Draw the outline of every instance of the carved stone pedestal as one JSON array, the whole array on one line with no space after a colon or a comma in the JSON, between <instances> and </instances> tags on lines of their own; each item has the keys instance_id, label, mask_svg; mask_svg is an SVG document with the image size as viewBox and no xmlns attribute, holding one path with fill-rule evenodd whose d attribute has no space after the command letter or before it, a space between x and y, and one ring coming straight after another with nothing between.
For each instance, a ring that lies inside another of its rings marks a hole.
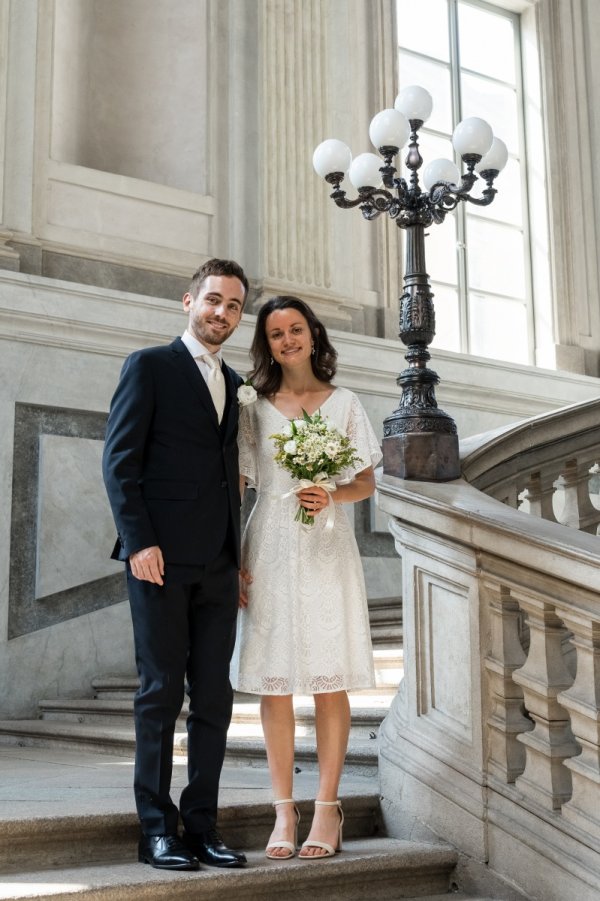
<instances>
[{"instance_id":1,"label":"carved stone pedestal","mask_svg":"<svg viewBox=\"0 0 600 901\"><path fill-rule=\"evenodd\" d=\"M460 477L460 468L458 438L456 434L447 434L436 432L421 432L393 435L383 438L383 465L385 474L400 478L427 481L449 481Z\"/></svg>"}]
</instances>

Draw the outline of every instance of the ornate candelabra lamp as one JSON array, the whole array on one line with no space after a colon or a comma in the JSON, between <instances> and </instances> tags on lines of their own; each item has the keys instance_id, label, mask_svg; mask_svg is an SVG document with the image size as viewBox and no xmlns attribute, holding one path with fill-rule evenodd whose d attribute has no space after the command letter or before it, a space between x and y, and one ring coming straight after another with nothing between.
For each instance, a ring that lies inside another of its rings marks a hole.
<instances>
[{"instance_id":1,"label":"ornate candelabra lamp","mask_svg":"<svg viewBox=\"0 0 600 901\"><path fill-rule=\"evenodd\" d=\"M399 92L394 109L386 109L376 115L370 124L369 135L380 155L365 153L353 158L350 149L341 141L330 139L318 145L313 156L314 169L334 188L331 198L343 209L358 207L367 221L387 212L406 233L404 292L400 299L400 337L407 348L406 359L408 366L396 378L402 392L399 408L384 421L383 458L384 472L397 477L441 481L456 478L460 475L457 428L451 417L438 408L434 391L440 377L426 365L430 359L428 348L435 334L435 314L425 261L424 230L433 223L439 224L463 200L483 207L491 203L496 193L492 183L507 161L507 149L484 120L474 117L463 120L454 130L452 143L467 168L462 177L453 161L438 158L428 164L423 173L424 190L420 187L418 171L424 163L419 151L418 132L432 112L432 96L420 86L407 86ZM410 172L409 181L397 176L393 158L409 140L406 165ZM341 185L346 173L359 194L355 199L348 199ZM478 179L478 173L487 185L479 197L470 193Z\"/></svg>"}]
</instances>

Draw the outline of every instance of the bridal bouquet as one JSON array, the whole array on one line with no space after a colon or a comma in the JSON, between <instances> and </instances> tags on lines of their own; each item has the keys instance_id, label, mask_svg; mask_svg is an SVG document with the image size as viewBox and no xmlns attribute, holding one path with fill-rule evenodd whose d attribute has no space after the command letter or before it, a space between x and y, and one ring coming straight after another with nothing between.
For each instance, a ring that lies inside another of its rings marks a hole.
<instances>
[{"instance_id":1,"label":"bridal bouquet","mask_svg":"<svg viewBox=\"0 0 600 901\"><path fill-rule=\"evenodd\" d=\"M303 418L290 421L280 433L269 436L274 440L276 448L275 461L301 483L291 493L296 493L316 483L330 493L336 489L336 484L329 478L338 474L345 468L361 461L356 451L351 445L349 439L322 417L318 410L311 416L303 410ZM300 505L294 519L308 525L314 524L314 516Z\"/></svg>"}]
</instances>

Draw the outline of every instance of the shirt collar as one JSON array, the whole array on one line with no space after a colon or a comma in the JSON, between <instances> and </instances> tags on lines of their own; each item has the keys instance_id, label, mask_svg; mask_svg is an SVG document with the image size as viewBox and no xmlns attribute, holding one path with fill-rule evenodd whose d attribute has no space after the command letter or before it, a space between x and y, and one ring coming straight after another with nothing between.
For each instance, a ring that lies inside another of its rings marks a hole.
<instances>
[{"instance_id":1,"label":"shirt collar","mask_svg":"<svg viewBox=\"0 0 600 901\"><path fill-rule=\"evenodd\" d=\"M192 356L196 358L207 353L212 353L205 345L197 339L186 329L181 337L181 339ZM222 350L220 347L217 352L212 355L222 363Z\"/></svg>"}]
</instances>

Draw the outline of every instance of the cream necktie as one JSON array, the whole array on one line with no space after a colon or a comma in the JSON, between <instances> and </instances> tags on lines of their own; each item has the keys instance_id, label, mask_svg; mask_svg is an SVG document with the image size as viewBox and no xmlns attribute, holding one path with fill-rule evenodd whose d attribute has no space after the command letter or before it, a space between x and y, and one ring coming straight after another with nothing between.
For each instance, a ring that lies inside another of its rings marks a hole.
<instances>
[{"instance_id":1,"label":"cream necktie","mask_svg":"<svg viewBox=\"0 0 600 901\"><path fill-rule=\"evenodd\" d=\"M213 401L216 410L219 423L221 423L225 406L226 393L225 380L218 360L213 354L207 353L200 357L209 366L209 372L207 380L207 385Z\"/></svg>"}]
</instances>

